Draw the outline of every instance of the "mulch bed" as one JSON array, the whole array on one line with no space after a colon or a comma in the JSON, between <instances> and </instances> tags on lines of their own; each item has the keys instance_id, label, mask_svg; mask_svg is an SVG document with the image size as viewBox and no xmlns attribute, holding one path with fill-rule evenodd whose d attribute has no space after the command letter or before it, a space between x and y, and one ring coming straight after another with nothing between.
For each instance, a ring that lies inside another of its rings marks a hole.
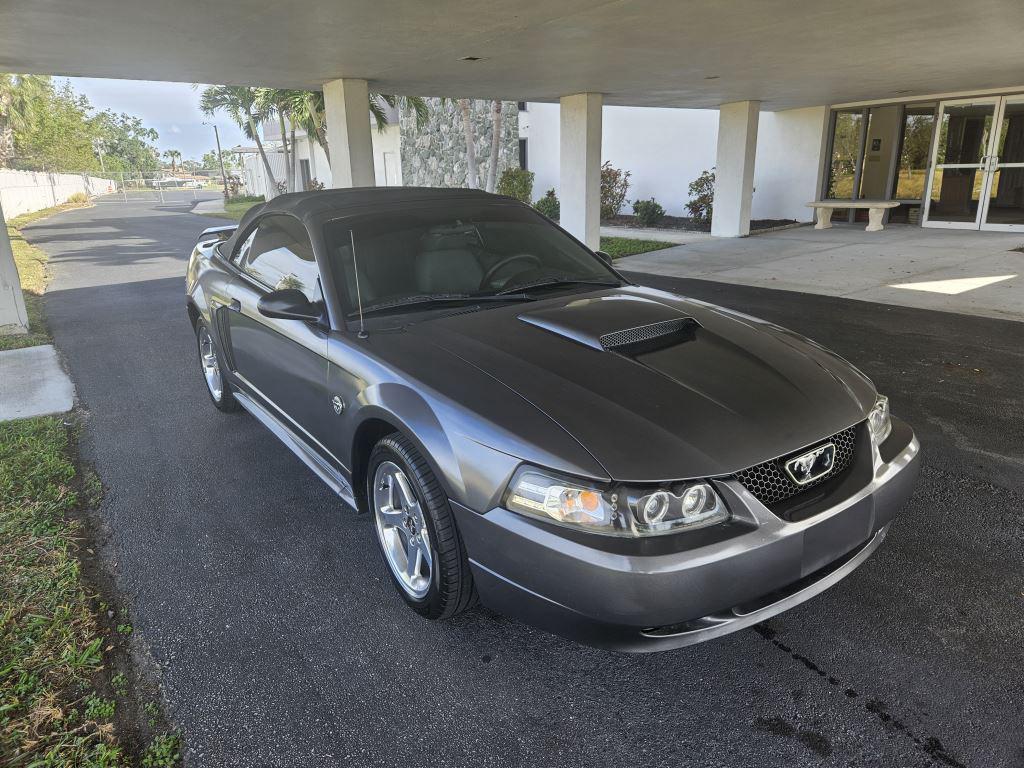
<instances>
[{"instance_id":1,"label":"mulch bed","mask_svg":"<svg viewBox=\"0 0 1024 768\"><path fill-rule=\"evenodd\" d=\"M699 223L688 217L664 216L656 228L706 232L710 231L710 224ZM761 219L759 220L751 220L750 225L752 231L772 228L797 223L793 219ZM619 215L601 222L613 226L638 227L635 216L629 215Z\"/></svg>"}]
</instances>

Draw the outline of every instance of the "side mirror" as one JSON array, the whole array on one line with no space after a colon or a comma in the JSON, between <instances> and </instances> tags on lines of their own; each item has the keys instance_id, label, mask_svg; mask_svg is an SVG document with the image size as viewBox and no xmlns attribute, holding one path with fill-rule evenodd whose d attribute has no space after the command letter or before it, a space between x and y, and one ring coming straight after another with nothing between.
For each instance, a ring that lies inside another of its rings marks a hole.
<instances>
[{"instance_id":1,"label":"side mirror","mask_svg":"<svg viewBox=\"0 0 1024 768\"><path fill-rule=\"evenodd\" d=\"M304 293L296 289L289 288L272 291L260 298L257 304L257 308L260 314L270 318L299 320L313 322L319 322L324 314L320 302L310 302Z\"/></svg>"},{"instance_id":2,"label":"side mirror","mask_svg":"<svg viewBox=\"0 0 1024 768\"><path fill-rule=\"evenodd\" d=\"M600 250L594 251L598 257L608 265L612 267L613 261L611 256L607 253Z\"/></svg>"}]
</instances>

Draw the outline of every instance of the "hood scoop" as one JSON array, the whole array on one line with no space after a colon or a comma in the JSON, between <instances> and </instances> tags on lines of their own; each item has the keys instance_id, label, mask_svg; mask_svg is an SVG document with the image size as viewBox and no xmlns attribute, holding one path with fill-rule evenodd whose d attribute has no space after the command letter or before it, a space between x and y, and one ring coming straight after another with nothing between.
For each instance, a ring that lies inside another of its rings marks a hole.
<instances>
[{"instance_id":1,"label":"hood scoop","mask_svg":"<svg viewBox=\"0 0 1024 768\"><path fill-rule=\"evenodd\" d=\"M556 307L519 314L520 320L594 349L632 355L655 350L692 340L699 323L691 317L670 306L648 298L618 294L578 299Z\"/></svg>"},{"instance_id":2,"label":"hood scoop","mask_svg":"<svg viewBox=\"0 0 1024 768\"><path fill-rule=\"evenodd\" d=\"M693 317L682 317L677 319L667 320L608 333L599 337L599 341L604 349L630 355L653 351L695 339L695 330L701 326Z\"/></svg>"}]
</instances>

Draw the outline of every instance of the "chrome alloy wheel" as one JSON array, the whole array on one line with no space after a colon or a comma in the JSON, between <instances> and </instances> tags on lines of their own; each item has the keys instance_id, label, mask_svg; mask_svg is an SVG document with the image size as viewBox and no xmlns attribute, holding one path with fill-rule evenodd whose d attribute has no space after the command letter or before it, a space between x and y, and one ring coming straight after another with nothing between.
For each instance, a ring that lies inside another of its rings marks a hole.
<instances>
[{"instance_id":1,"label":"chrome alloy wheel","mask_svg":"<svg viewBox=\"0 0 1024 768\"><path fill-rule=\"evenodd\" d=\"M430 589L433 563L429 536L422 508L404 471L395 462L383 461L375 471L373 501L377 534L390 568L403 589L413 598L422 599Z\"/></svg>"},{"instance_id":2,"label":"chrome alloy wheel","mask_svg":"<svg viewBox=\"0 0 1024 768\"><path fill-rule=\"evenodd\" d=\"M223 395L223 383L218 360L212 338L207 328L203 325L199 334L199 345L200 359L205 379L211 395L215 402L219 403Z\"/></svg>"}]
</instances>

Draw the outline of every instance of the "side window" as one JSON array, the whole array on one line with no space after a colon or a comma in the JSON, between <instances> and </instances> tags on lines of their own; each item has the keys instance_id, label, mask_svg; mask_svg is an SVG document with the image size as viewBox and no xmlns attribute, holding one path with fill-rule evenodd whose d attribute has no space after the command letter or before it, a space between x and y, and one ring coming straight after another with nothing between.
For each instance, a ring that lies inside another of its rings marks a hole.
<instances>
[{"instance_id":1,"label":"side window","mask_svg":"<svg viewBox=\"0 0 1024 768\"><path fill-rule=\"evenodd\" d=\"M313 302L322 300L318 281L319 275L310 239L303 224L292 216L270 215L261 221L248 248L243 243L242 250L248 250L240 257L239 266L258 281L275 290L289 288L300 290Z\"/></svg>"},{"instance_id":2,"label":"side window","mask_svg":"<svg viewBox=\"0 0 1024 768\"><path fill-rule=\"evenodd\" d=\"M235 255L231 260L234 264L239 265L243 264L251 247L256 234L256 230L253 231L240 246L237 253Z\"/></svg>"}]
</instances>

